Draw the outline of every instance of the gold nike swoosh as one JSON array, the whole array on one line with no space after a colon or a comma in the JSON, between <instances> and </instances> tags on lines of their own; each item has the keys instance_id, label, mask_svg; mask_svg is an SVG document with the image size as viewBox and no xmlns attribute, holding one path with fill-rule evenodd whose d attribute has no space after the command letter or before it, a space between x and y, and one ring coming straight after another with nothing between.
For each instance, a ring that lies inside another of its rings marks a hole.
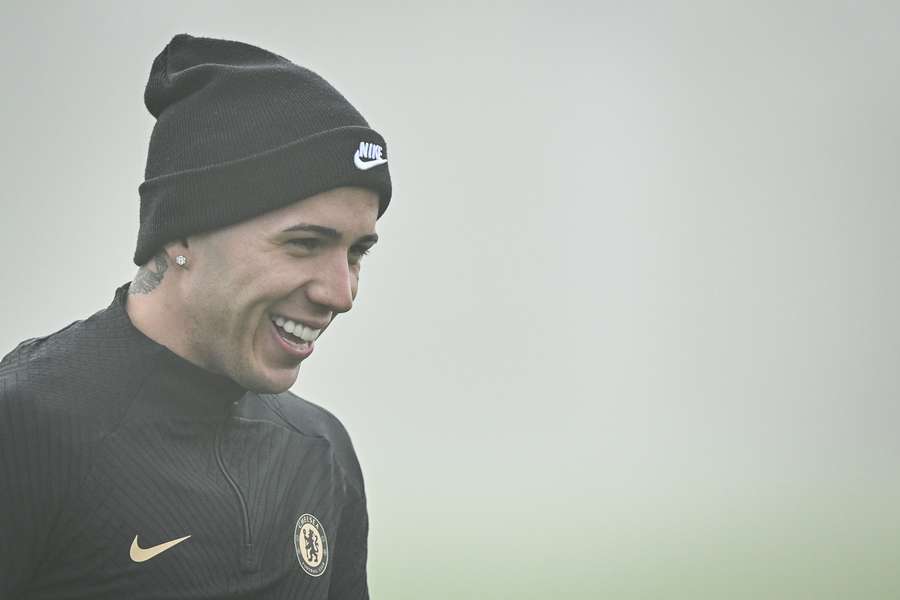
<instances>
[{"instance_id":1,"label":"gold nike swoosh","mask_svg":"<svg viewBox=\"0 0 900 600\"><path fill-rule=\"evenodd\" d=\"M190 535L167 542L146 549L140 547L138 541L138 535L136 535L130 547L130 558L135 562L143 562L148 560L191 537Z\"/></svg>"}]
</instances>

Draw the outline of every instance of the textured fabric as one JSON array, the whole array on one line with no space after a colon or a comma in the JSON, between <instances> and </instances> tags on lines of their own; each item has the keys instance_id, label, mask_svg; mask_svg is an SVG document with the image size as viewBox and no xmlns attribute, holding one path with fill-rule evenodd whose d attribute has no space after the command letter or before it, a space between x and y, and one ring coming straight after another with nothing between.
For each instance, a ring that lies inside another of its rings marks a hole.
<instances>
[{"instance_id":1,"label":"textured fabric","mask_svg":"<svg viewBox=\"0 0 900 600\"><path fill-rule=\"evenodd\" d=\"M366 566L367 515L362 476L349 437L334 415L289 393L270 395L247 392L230 379L202 370L142 334L131 323L125 310L127 284L118 288L111 306L50 336L24 341L0 362L0 599L202 598L367 599ZM295 531L304 514L316 518L323 538L311 546L325 568L315 577L302 567L310 552ZM131 549L137 538L137 547L147 549L186 536L190 537L144 562L133 561Z\"/></svg>"},{"instance_id":2,"label":"textured fabric","mask_svg":"<svg viewBox=\"0 0 900 600\"><path fill-rule=\"evenodd\" d=\"M147 108L157 119L149 145L144 181L140 187L140 226L134 262L142 266L164 243L196 233L223 227L336 187L353 186L374 190L380 198L379 217L386 210L392 192L384 138L370 127L365 119L334 87L317 74L268 51L240 42L180 35L175 36L153 62L144 97ZM376 157L365 155L370 149L377 150Z\"/></svg>"}]
</instances>

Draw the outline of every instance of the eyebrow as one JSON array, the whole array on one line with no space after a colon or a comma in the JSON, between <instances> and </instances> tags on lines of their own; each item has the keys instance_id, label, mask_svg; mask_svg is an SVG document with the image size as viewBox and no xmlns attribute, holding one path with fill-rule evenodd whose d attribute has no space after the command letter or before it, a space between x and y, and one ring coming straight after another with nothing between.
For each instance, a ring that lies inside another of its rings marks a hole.
<instances>
[{"instance_id":1,"label":"eyebrow","mask_svg":"<svg viewBox=\"0 0 900 600\"><path fill-rule=\"evenodd\" d=\"M319 225L304 223L299 223L283 230L282 233L296 232L300 231L305 232L312 232L321 235L330 239L340 239L341 233L335 229ZM361 236L355 243L368 243L375 244L378 240L378 235L374 233Z\"/></svg>"}]
</instances>

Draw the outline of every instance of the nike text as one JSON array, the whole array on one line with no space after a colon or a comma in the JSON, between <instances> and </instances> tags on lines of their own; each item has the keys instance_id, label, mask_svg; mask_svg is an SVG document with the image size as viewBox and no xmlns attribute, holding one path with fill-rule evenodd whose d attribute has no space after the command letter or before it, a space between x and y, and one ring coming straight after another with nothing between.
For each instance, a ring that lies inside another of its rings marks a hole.
<instances>
[{"instance_id":1,"label":"nike text","mask_svg":"<svg viewBox=\"0 0 900 600\"><path fill-rule=\"evenodd\" d=\"M380 144L361 142L354 156L354 163L356 167L362 170L366 170L379 165L387 163L387 159L383 157L383 148Z\"/></svg>"}]
</instances>

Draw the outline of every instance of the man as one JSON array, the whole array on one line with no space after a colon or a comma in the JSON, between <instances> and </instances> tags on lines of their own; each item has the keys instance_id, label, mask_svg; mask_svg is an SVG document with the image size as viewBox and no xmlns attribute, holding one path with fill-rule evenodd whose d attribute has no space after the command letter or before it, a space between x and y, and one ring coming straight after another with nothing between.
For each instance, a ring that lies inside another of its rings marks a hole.
<instances>
[{"instance_id":1,"label":"man","mask_svg":"<svg viewBox=\"0 0 900 600\"><path fill-rule=\"evenodd\" d=\"M367 514L362 475L347 433L334 416L288 392L302 363L335 316L349 310L356 294L362 257L376 241L375 224L392 196L384 141L342 95L316 74L267 51L242 43L177 35L155 59L144 95L146 106L157 119L149 147L145 180L141 187L140 227L134 261L140 268L133 281L118 288L109 307L52 335L24 341L0 361L0 598L366 598Z\"/></svg>"}]
</instances>

